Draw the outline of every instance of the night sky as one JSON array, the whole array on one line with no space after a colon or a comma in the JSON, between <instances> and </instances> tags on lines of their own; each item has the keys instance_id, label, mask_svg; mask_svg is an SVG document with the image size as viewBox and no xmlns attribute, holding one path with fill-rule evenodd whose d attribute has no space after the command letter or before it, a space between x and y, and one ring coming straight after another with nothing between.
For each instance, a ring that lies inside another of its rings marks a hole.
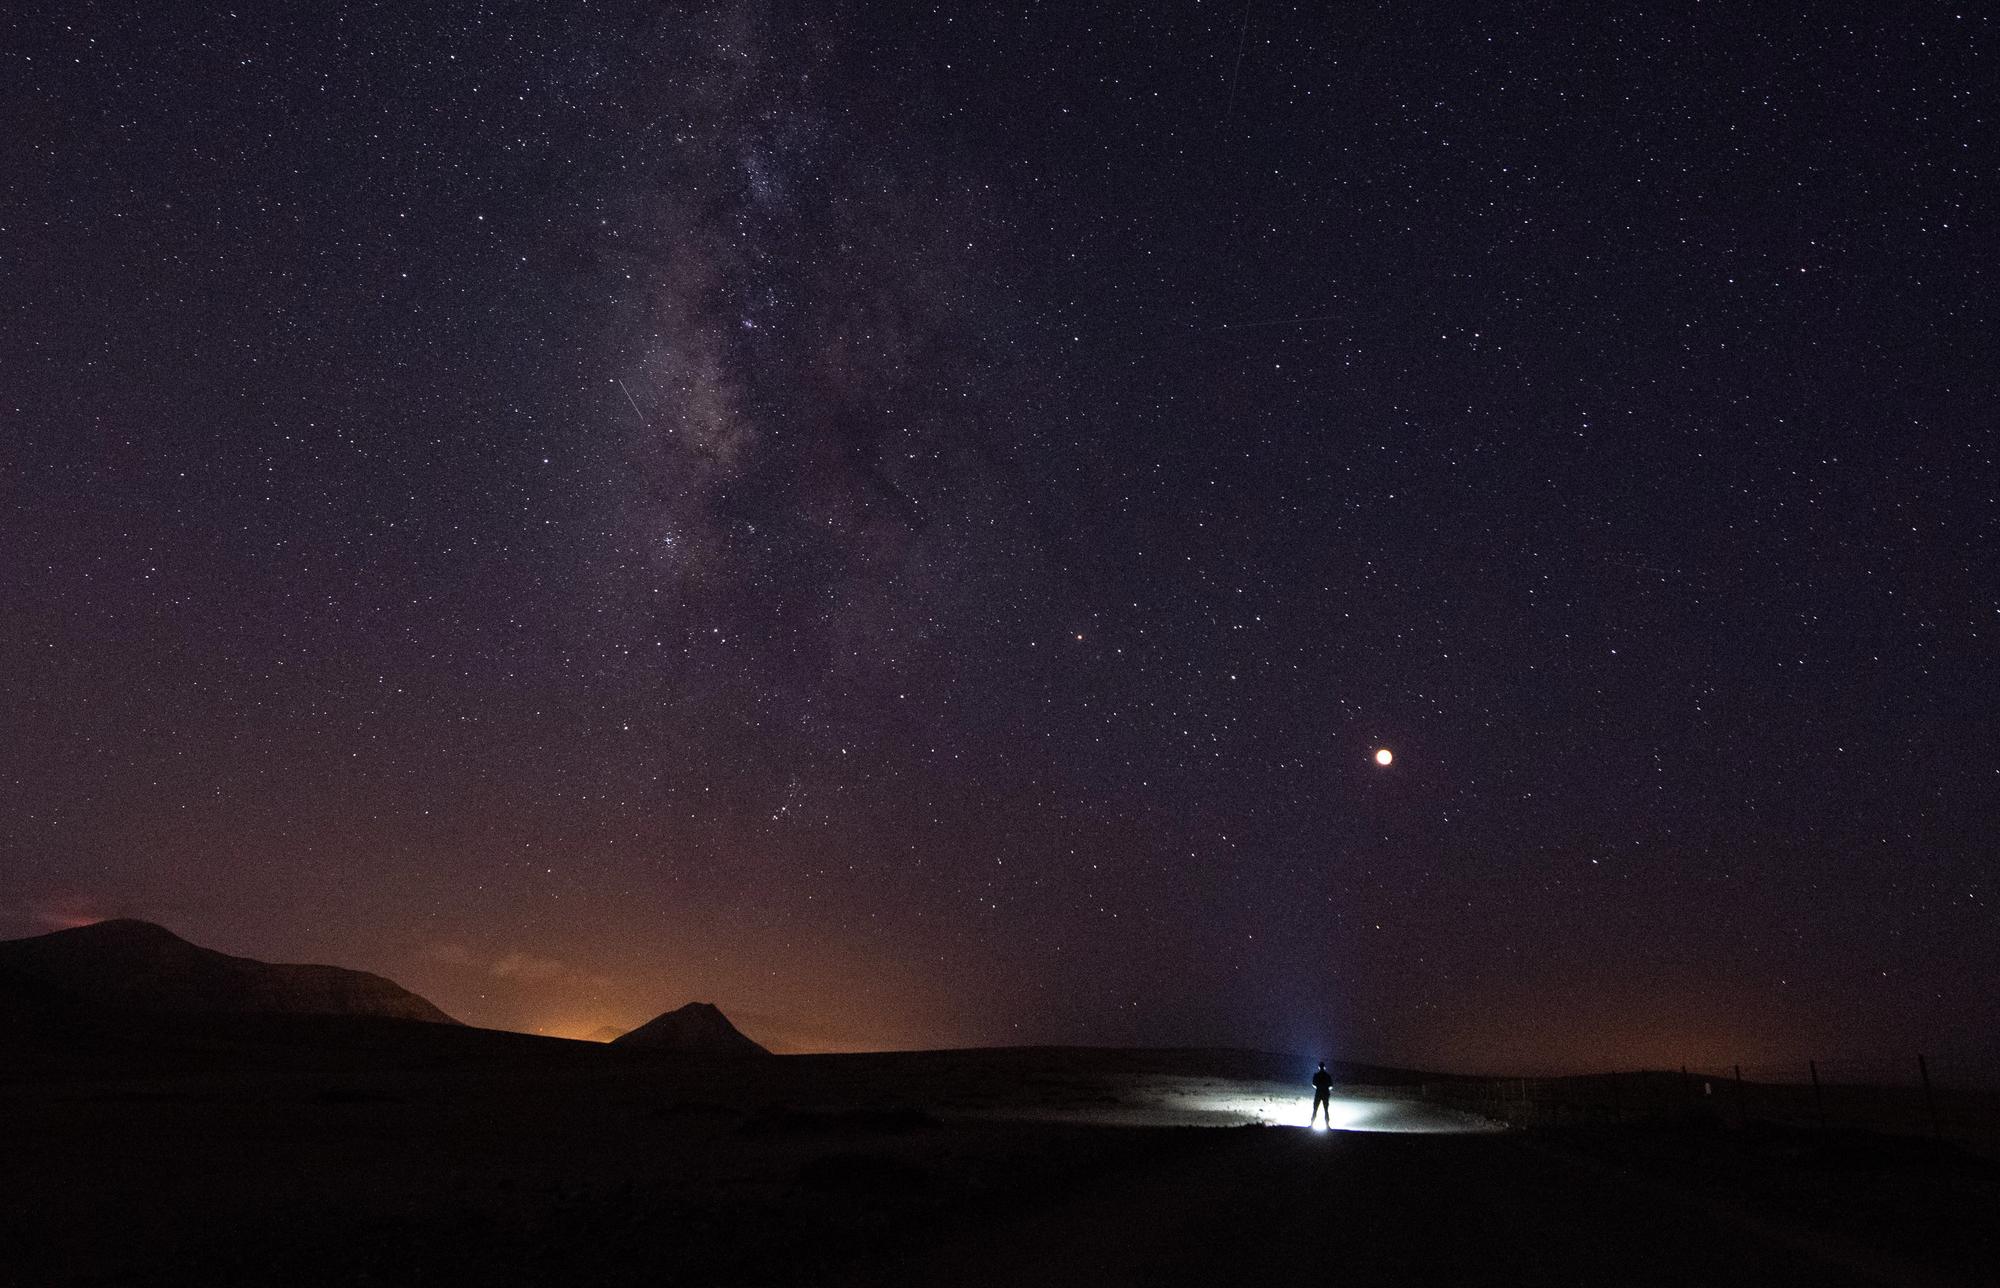
<instances>
[{"instance_id":1,"label":"night sky","mask_svg":"<svg viewBox=\"0 0 2000 1288\"><path fill-rule=\"evenodd\" d=\"M469 3L214 6L57 1L0 21L0 936L135 914L223 951L376 969L472 1023L578 1035L707 999L779 1050L1038 1042L1221 1043L1483 1070L1999 1054L2000 461L1996 461L1994 20L1977 7L1249 5Z\"/></svg>"}]
</instances>

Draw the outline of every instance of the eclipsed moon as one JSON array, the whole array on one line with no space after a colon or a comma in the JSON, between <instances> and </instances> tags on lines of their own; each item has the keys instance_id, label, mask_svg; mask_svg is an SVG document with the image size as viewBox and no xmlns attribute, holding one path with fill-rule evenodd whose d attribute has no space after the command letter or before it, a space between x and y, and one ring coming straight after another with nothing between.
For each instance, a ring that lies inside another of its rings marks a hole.
<instances>
[{"instance_id":1,"label":"eclipsed moon","mask_svg":"<svg viewBox=\"0 0 2000 1288\"><path fill-rule=\"evenodd\" d=\"M1373 757L1376 764L1386 767L1393 763L1394 757L1390 749L1385 747L1377 750Z\"/></svg>"}]
</instances>

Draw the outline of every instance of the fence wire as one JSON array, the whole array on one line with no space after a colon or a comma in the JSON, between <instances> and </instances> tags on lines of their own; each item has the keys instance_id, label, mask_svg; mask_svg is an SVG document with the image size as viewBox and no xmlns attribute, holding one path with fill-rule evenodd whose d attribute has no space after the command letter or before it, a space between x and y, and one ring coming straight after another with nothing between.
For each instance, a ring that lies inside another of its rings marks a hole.
<instances>
[{"instance_id":1,"label":"fence wire","mask_svg":"<svg viewBox=\"0 0 2000 1288\"><path fill-rule=\"evenodd\" d=\"M1424 1083L1424 1098L1515 1125L1543 1127L1645 1121L1677 1121L1739 1129L1754 1124L1821 1131L1867 1132L1900 1137L1929 1137L1986 1152L2000 1151L2000 1093L1985 1085L1984 1072L1912 1055L1906 1059L1832 1058L1721 1066L1709 1065L1555 1078L1452 1078Z\"/></svg>"}]
</instances>

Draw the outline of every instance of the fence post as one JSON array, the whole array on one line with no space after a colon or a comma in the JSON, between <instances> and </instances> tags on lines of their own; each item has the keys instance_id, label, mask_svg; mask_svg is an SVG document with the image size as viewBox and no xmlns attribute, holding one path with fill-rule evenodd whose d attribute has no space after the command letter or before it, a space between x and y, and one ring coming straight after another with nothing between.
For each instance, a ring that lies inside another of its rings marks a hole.
<instances>
[{"instance_id":1,"label":"fence post","mask_svg":"<svg viewBox=\"0 0 2000 1288\"><path fill-rule=\"evenodd\" d=\"M1817 1072L1816 1061L1809 1059L1809 1066L1819 1128L1823 1132L1826 1128L1826 1117L1824 1107L1820 1080Z\"/></svg>"},{"instance_id":2,"label":"fence post","mask_svg":"<svg viewBox=\"0 0 2000 1288\"><path fill-rule=\"evenodd\" d=\"M1931 1082L1928 1072L1926 1057L1919 1052L1918 1063L1928 1112L1932 1128L1933 1140L1942 1143L1941 1130Z\"/></svg>"}]
</instances>

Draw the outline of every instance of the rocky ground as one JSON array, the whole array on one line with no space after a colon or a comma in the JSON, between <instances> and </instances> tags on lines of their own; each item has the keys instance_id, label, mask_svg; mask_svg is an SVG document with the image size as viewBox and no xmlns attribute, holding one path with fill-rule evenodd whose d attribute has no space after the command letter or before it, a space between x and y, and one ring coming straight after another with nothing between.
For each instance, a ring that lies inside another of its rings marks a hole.
<instances>
[{"instance_id":1,"label":"rocky ground","mask_svg":"<svg viewBox=\"0 0 2000 1288\"><path fill-rule=\"evenodd\" d=\"M1287 1126L1226 1126L1304 1116L1307 1099L1286 1100L1286 1061L1240 1054L1043 1051L693 1061L497 1043L480 1059L432 1060L401 1052L218 1054L158 1072L70 1067L0 1080L0 1282L27 1284L976 1284L1357 1283L1802 1284L1993 1282L1996 1174L1977 1159L1870 1145L1823 1157L1693 1128L1556 1133L1499 1132L1387 1086L1343 1088L1341 1121L1398 1130L1314 1133Z\"/></svg>"}]
</instances>

